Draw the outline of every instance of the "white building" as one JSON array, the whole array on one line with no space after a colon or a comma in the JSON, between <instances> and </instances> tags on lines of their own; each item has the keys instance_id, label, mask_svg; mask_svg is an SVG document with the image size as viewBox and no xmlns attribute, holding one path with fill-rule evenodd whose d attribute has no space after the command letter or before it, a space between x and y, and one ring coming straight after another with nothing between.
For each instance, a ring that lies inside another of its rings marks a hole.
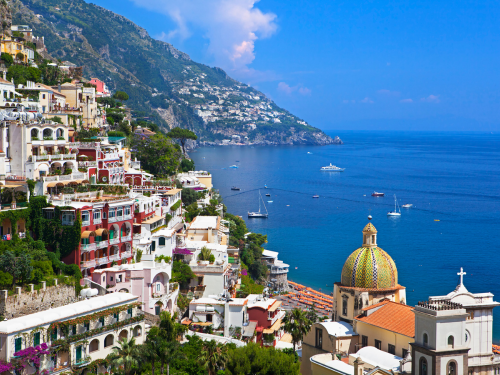
<instances>
[{"instance_id":1,"label":"white building","mask_svg":"<svg viewBox=\"0 0 500 375\"><path fill-rule=\"evenodd\" d=\"M24 349L45 344L49 346L68 345L67 350L63 349L41 357L41 364L40 371L53 369L50 374L57 374L86 365L95 360L104 358L112 352L112 348L117 344L120 339L135 337L137 344L141 344L145 339L145 326L143 313L136 307L138 298L128 293L113 293L103 296L94 297L53 309L32 314L6 321L0 322L0 338L2 345L0 352L0 359L10 363L13 358L14 354ZM35 372L33 365L28 363L27 373ZM79 323L83 317L89 317L89 322ZM107 371L103 368L99 368L100 372Z\"/></svg>"}]
</instances>

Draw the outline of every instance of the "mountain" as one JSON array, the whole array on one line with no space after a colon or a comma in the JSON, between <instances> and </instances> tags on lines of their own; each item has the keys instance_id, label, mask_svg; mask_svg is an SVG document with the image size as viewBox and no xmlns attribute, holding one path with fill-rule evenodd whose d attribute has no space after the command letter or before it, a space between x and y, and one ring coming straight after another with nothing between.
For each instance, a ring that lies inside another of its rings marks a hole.
<instances>
[{"instance_id":1,"label":"mountain","mask_svg":"<svg viewBox=\"0 0 500 375\"><path fill-rule=\"evenodd\" d=\"M262 93L229 77L222 69L208 66L192 61L188 55L176 49L170 44L151 38L145 30L124 17L98 6L79 0L11 0L10 5L14 24L31 25L35 36L44 36L47 51L55 58L84 67L85 78L96 77L106 82L111 89L126 91L131 98L126 104L134 110L135 117L149 119L166 128L178 126L191 129L199 136L199 140L211 142L229 138L248 137L250 142L268 144L323 144L340 143L280 107Z\"/></svg>"}]
</instances>

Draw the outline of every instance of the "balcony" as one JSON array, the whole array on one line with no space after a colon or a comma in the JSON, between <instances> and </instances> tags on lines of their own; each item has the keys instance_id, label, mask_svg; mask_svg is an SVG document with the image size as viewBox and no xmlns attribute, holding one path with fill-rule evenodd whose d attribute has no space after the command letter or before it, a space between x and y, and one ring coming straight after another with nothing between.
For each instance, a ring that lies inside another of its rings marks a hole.
<instances>
[{"instance_id":1,"label":"balcony","mask_svg":"<svg viewBox=\"0 0 500 375\"><path fill-rule=\"evenodd\" d=\"M132 257L132 255L131 251L125 251L127 252L123 252L121 255L121 259L126 259Z\"/></svg>"},{"instance_id":2,"label":"balcony","mask_svg":"<svg viewBox=\"0 0 500 375\"><path fill-rule=\"evenodd\" d=\"M105 241L101 241L96 243L96 247L97 249L106 248L108 247L108 240L103 240Z\"/></svg>"},{"instance_id":3,"label":"balcony","mask_svg":"<svg viewBox=\"0 0 500 375\"><path fill-rule=\"evenodd\" d=\"M96 263L95 260L89 260L91 261L86 261L81 263L81 267L82 269L85 268L90 268L94 267Z\"/></svg>"},{"instance_id":4,"label":"balcony","mask_svg":"<svg viewBox=\"0 0 500 375\"><path fill-rule=\"evenodd\" d=\"M108 257L106 256L107 257L98 258L96 262L98 264L96 265L101 265L109 263Z\"/></svg>"},{"instance_id":5,"label":"balcony","mask_svg":"<svg viewBox=\"0 0 500 375\"><path fill-rule=\"evenodd\" d=\"M65 181L78 180L82 180L86 179L85 174L81 173L73 173L69 175L63 175L47 176L43 176L42 179L43 182Z\"/></svg>"},{"instance_id":6,"label":"balcony","mask_svg":"<svg viewBox=\"0 0 500 375\"><path fill-rule=\"evenodd\" d=\"M109 244L112 245L117 244L121 241L120 240L118 236L117 238L109 239Z\"/></svg>"},{"instance_id":7,"label":"balcony","mask_svg":"<svg viewBox=\"0 0 500 375\"><path fill-rule=\"evenodd\" d=\"M102 219L100 218L94 218L93 220L93 224L96 225L96 224L100 224L102 223Z\"/></svg>"},{"instance_id":8,"label":"balcony","mask_svg":"<svg viewBox=\"0 0 500 375\"><path fill-rule=\"evenodd\" d=\"M90 226L90 221L82 221L82 226Z\"/></svg>"},{"instance_id":9,"label":"balcony","mask_svg":"<svg viewBox=\"0 0 500 375\"><path fill-rule=\"evenodd\" d=\"M90 244L81 244L81 252L86 252L94 250L96 250L96 244L94 243Z\"/></svg>"},{"instance_id":10,"label":"balcony","mask_svg":"<svg viewBox=\"0 0 500 375\"><path fill-rule=\"evenodd\" d=\"M279 310L273 318L268 318L268 320L271 320L271 325L272 325L279 319L283 318L285 315L285 311L283 310Z\"/></svg>"},{"instance_id":11,"label":"balcony","mask_svg":"<svg viewBox=\"0 0 500 375\"><path fill-rule=\"evenodd\" d=\"M108 217L108 223L112 223L117 221L117 218L115 217Z\"/></svg>"},{"instance_id":12,"label":"balcony","mask_svg":"<svg viewBox=\"0 0 500 375\"><path fill-rule=\"evenodd\" d=\"M65 226L73 226L74 224L74 220L62 220L62 225Z\"/></svg>"},{"instance_id":13,"label":"balcony","mask_svg":"<svg viewBox=\"0 0 500 375\"><path fill-rule=\"evenodd\" d=\"M115 255L110 255L109 257L109 261L112 262L112 261L116 261L120 260L120 255L118 254L113 254Z\"/></svg>"},{"instance_id":14,"label":"balcony","mask_svg":"<svg viewBox=\"0 0 500 375\"><path fill-rule=\"evenodd\" d=\"M129 235L123 236L122 235L121 242L128 242L132 240L132 236L130 233Z\"/></svg>"},{"instance_id":15,"label":"balcony","mask_svg":"<svg viewBox=\"0 0 500 375\"><path fill-rule=\"evenodd\" d=\"M127 214L123 216L123 220L131 220L133 218L132 214Z\"/></svg>"}]
</instances>

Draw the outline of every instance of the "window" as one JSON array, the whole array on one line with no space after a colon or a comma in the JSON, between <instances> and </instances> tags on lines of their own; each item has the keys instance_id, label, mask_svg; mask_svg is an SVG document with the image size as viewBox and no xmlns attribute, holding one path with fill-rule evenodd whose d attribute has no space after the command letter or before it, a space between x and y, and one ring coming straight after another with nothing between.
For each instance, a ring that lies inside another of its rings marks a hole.
<instances>
[{"instance_id":1,"label":"window","mask_svg":"<svg viewBox=\"0 0 500 375\"><path fill-rule=\"evenodd\" d=\"M107 219L107 213L105 212L103 212L103 219Z\"/></svg>"},{"instance_id":2,"label":"window","mask_svg":"<svg viewBox=\"0 0 500 375\"><path fill-rule=\"evenodd\" d=\"M109 219L113 218L115 217L115 213L116 213L114 209L110 209L108 213L109 215Z\"/></svg>"},{"instance_id":3,"label":"window","mask_svg":"<svg viewBox=\"0 0 500 375\"><path fill-rule=\"evenodd\" d=\"M46 94L42 94L42 99L45 99L46 98Z\"/></svg>"},{"instance_id":4,"label":"window","mask_svg":"<svg viewBox=\"0 0 500 375\"><path fill-rule=\"evenodd\" d=\"M402 358L406 358L406 357L408 354L408 350L406 349L402 349Z\"/></svg>"},{"instance_id":5,"label":"window","mask_svg":"<svg viewBox=\"0 0 500 375\"><path fill-rule=\"evenodd\" d=\"M84 326L85 331L89 331L90 327L90 322L86 322L85 321Z\"/></svg>"},{"instance_id":6,"label":"window","mask_svg":"<svg viewBox=\"0 0 500 375\"><path fill-rule=\"evenodd\" d=\"M362 338L362 347L364 347L368 346L368 337L363 335Z\"/></svg>"},{"instance_id":7,"label":"window","mask_svg":"<svg viewBox=\"0 0 500 375\"><path fill-rule=\"evenodd\" d=\"M39 345L40 345L40 336L41 336L40 332L36 332L34 335L33 343L33 347L34 345L35 347Z\"/></svg>"},{"instance_id":8,"label":"window","mask_svg":"<svg viewBox=\"0 0 500 375\"><path fill-rule=\"evenodd\" d=\"M19 337L15 339L15 352L17 352L21 350L22 348L22 339L23 338Z\"/></svg>"},{"instance_id":9,"label":"window","mask_svg":"<svg viewBox=\"0 0 500 375\"><path fill-rule=\"evenodd\" d=\"M72 325L72 335L76 335L77 331L77 325L75 324L76 325Z\"/></svg>"},{"instance_id":10,"label":"window","mask_svg":"<svg viewBox=\"0 0 500 375\"><path fill-rule=\"evenodd\" d=\"M388 344L388 352L391 354L395 355L395 346L391 344Z\"/></svg>"},{"instance_id":11,"label":"window","mask_svg":"<svg viewBox=\"0 0 500 375\"><path fill-rule=\"evenodd\" d=\"M322 349L322 329L320 328L316 328L315 334L316 332L315 341L315 347L321 349Z\"/></svg>"},{"instance_id":12,"label":"window","mask_svg":"<svg viewBox=\"0 0 500 375\"><path fill-rule=\"evenodd\" d=\"M125 215L129 215L131 214L131 210L130 206L126 206L124 210Z\"/></svg>"},{"instance_id":13,"label":"window","mask_svg":"<svg viewBox=\"0 0 500 375\"><path fill-rule=\"evenodd\" d=\"M110 279L110 281L113 281L113 276L111 276Z\"/></svg>"},{"instance_id":14,"label":"window","mask_svg":"<svg viewBox=\"0 0 500 375\"><path fill-rule=\"evenodd\" d=\"M428 337L427 333L424 333L423 336L423 345L426 346L428 345Z\"/></svg>"},{"instance_id":15,"label":"window","mask_svg":"<svg viewBox=\"0 0 500 375\"><path fill-rule=\"evenodd\" d=\"M342 313L343 315L347 315L347 303L348 299L347 298L343 298L342 311Z\"/></svg>"},{"instance_id":16,"label":"window","mask_svg":"<svg viewBox=\"0 0 500 375\"><path fill-rule=\"evenodd\" d=\"M100 210L95 210L93 213L93 219L96 220L100 220L101 216L101 214Z\"/></svg>"},{"instance_id":17,"label":"window","mask_svg":"<svg viewBox=\"0 0 500 375\"><path fill-rule=\"evenodd\" d=\"M129 308L127 311L127 313L128 315L132 316L132 308Z\"/></svg>"},{"instance_id":18,"label":"window","mask_svg":"<svg viewBox=\"0 0 500 375\"><path fill-rule=\"evenodd\" d=\"M156 316L160 315L160 307L161 306L157 305L155 307L155 315L158 315Z\"/></svg>"},{"instance_id":19,"label":"window","mask_svg":"<svg viewBox=\"0 0 500 375\"><path fill-rule=\"evenodd\" d=\"M455 361L452 361L448 362L448 375L456 375L456 365Z\"/></svg>"},{"instance_id":20,"label":"window","mask_svg":"<svg viewBox=\"0 0 500 375\"><path fill-rule=\"evenodd\" d=\"M165 246L165 237L159 237L159 246Z\"/></svg>"},{"instance_id":21,"label":"window","mask_svg":"<svg viewBox=\"0 0 500 375\"><path fill-rule=\"evenodd\" d=\"M156 291L159 292L161 288L161 284L159 283L157 283L156 286Z\"/></svg>"},{"instance_id":22,"label":"window","mask_svg":"<svg viewBox=\"0 0 500 375\"><path fill-rule=\"evenodd\" d=\"M454 337L450 335L448 338L448 348L454 348Z\"/></svg>"},{"instance_id":23,"label":"window","mask_svg":"<svg viewBox=\"0 0 500 375\"><path fill-rule=\"evenodd\" d=\"M123 210L121 207L117 209L117 215L118 217L122 217L123 215Z\"/></svg>"},{"instance_id":24,"label":"window","mask_svg":"<svg viewBox=\"0 0 500 375\"><path fill-rule=\"evenodd\" d=\"M57 340L57 328L54 328L51 333L51 340L53 341Z\"/></svg>"},{"instance_id":25,"label":"window","mask_svg":"<svg viewBox=\"0 0 500 375\"><path fill-rule=\"evenodd\" d=\"M422 357L420 360L420 375L427 375L427 363L426 359Z\"/></svg>"},{"instance_id":26,"label":"window","mask_svg":"<svg viewBox=\"0 0 500 375\"><path fill-rule=\"evenodd\" d=\"M90 219L89 212L87 211L83 211L82 214L82 224L88 223L87 224L87 226L90 221Z\"/></svg>"},{"instance_id":27,"label":"window","mask_svg":"<svg viewBox=\"0 0 500 375\"><path fill-rule=\"evenodd\" d=\"M113 315L116 320L117 323L119 320L119 313L114 313Z\"/></svg>"},{"instance_id":28,"label":"window","mask_svg":"<svg viewBox=\"0 0 500 375\"><path fill-rule=\"evenodd\" d=\"M383 350L381 349L382 347L381 343L382 344L380 340L375 340L375 347L380 350Z\"/></svg>"},{"instance_id":29,"label":"window","mask_svg":"<svg viewBox=\"0 0 500 375\"><path fill-rule=\"evenodd\" d=\"M213 318L212 314L207 314L206 317L206 321L208 322L212 322L213 320Z\"/></svg>"},{"instance_id":30,"label":"window","mask_svg":"<svg viewBox=\"0 0 500 375\"><path fill-rule=\"evenodd\" d=\"M101 326L104 326L105 324L105 319L104 317L100 317L99 320L99 324L100 322Z\"/></svg>"}]
</instances>

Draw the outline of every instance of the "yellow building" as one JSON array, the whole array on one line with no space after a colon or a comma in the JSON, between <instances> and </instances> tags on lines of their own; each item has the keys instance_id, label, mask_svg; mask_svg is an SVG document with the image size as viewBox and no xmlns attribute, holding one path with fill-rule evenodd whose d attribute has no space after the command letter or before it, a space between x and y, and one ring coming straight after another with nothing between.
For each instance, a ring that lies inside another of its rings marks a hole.
<instances>
[{"instance_id":1,"label":"yellow building","mask_svg":"<svg viewBox=\"0 0 500 375\"><path fill-rule=\"evenodd\" d=\"M372 346L378 349L403 358L407 356L410 344L414 342L415 330L415 316L413 307L386 300L377 304L363 308L363 313L354 318L354 330L358 333L360 347Z\"/></svg>"},{"instance_id":2,"label":"yellow building","mask_svg":"<svg viewBox=\"0 0 500 375\"><path fill-rule=\"evenodd\" d=\"M398 274L395 262L386 251L377 246L377 230L370 221L363 230L363 244L348 257L342 269L341 281L334 284L334 292L333 321L344 321L352 325L354 317L362 313L364 307L376 304L385 299L404 304L406 300L406 288L398 284Z\"/></svg>"},{"instance_id":3,"label":"yellow building","mask_svg":"<svg viewBox=\"0 0 500 375\"><path fill-rule=\"evenodd\" d=\"M12 38L8 36L4 36L1 41L1 48L0 46L1 53L7 53L11 55L15 59L17 59L17 53L23 53L23 59L20 61L27 64L31 56L34 56L34 51L30 48L26 47L21 40L16 39L12 39Z\"/></svg>"}]
</instances>

